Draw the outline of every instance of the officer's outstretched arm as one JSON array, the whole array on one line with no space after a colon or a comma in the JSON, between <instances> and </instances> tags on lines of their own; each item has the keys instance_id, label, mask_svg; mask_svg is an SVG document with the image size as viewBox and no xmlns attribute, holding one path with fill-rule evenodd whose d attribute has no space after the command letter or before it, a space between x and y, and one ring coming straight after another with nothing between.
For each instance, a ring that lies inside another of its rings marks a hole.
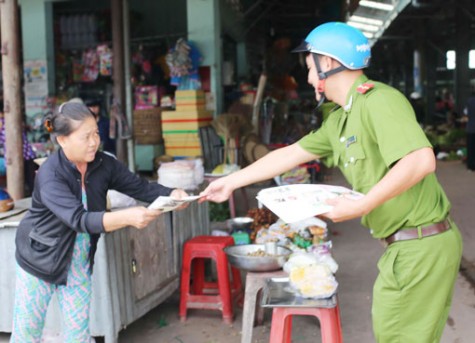
<instances>
[{"instance_id":1,"label":"officer's outstretched arm","mask_svg":"<svg viewBox=\"0 0 475 343\"><path fill-rule=\"evenodd\" d=\"M225 201L235 189L272 178L285 172L300 164L308 162L318 158L319 157L306 151L296 143L289 146L275 150L271 152L247 167L230 175L212 182L201 194L205 196L206 200L209 200L218 202Z\"/></svg>"}]
</instances>

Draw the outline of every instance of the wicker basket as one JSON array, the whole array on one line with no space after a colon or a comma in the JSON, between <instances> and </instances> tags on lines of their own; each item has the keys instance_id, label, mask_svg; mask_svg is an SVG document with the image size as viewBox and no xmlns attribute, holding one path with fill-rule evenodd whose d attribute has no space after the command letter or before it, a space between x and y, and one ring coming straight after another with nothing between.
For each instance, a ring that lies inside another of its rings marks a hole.
<instances>
[{"instance_id":1,"label":"wicker basket","mask_svg":"<svg viewBox=\"0 0 475 343\"><path fill-rule=\"evenodd\" d=\"M161 125L161 110L157 106L157 108L134 110L133 115L133 124L135 143L145 145L162 144L163 142L162 132Z\"/></svg>"}]
</instances>

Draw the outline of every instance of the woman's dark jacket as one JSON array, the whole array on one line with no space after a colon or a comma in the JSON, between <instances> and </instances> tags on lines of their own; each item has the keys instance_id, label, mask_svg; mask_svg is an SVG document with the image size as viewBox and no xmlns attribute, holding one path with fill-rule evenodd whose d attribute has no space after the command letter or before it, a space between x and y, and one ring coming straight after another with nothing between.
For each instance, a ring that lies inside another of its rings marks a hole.
<instances>
[{"instance_id":1,"label":"woman's dark jacket","mask_svg":"<svg viewBox=\"0 0 475 343\"><path fill-rule=\"evenodd\" d=\"M90 262L92 268L98 239L104 231L103 222L103 216L106 210L106 197L108 189L113 189L145 202L152 202L158 195L169 195L172 190L157 183L151 183L128 170L126 166L112 157L98 151L93 162L88 163L87 171L85 177L85 186L87 197L87 212L82 203L81 174L74 165L65 156L63 151L59 150L50 156L38 170L33 191L31 207L19 225L16 236L16 259L19 265L27 272L41 279L54 284L66 284L67 276L72 257L77 232L89 233L91 237Z\"/></svg>"}]
</instances>

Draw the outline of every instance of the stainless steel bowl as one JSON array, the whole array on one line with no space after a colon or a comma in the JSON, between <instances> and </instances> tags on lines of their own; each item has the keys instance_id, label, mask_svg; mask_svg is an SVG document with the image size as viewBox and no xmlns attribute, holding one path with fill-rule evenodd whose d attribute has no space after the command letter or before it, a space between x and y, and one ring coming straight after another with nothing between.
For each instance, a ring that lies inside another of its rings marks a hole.
<instances>
[{"instance_id":1,"label":"stainless steel bowl","mask_svg":"<svg viewBox=\"0 0 475 343\"><path fill-rule=\"evenodd\" d=\"M225 252L231 265L243 270L255 272L261 272L272 271L282 269L282 267L288 258L292 251L289 249L281 246L277 246L277 255L257 256L252 256L248 255L259 250L265 251L265 244L247 244L245 245L237 245L224 248L224 252Z\"/></svg>"},{"instance_id":2,"label":"stainless steel bowl","mask_svg":"<svg viewBox=\"0 0 475 343\"><path fill-rule=\"evenodd\" d=\"M228 219L226 222L227 227L231 230L237 230L235 231L241 230L250 229L254 219L250 217L234 217L236 218Z\"/></svg>"}]
</instances>

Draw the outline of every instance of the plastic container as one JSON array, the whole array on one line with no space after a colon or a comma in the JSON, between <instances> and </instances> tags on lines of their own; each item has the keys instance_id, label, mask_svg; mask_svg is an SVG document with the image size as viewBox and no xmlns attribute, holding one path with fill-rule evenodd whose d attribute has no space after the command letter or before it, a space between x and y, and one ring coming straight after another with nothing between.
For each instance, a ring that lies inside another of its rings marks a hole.
<instances>
[{"instance_id":1,"label":"plastic container","mask_svg":"<svg viewBox=\"0 0 475 343\"><path fill-rule=\"evenodd\" d=\"M231 237L232 235L233 239L234 237L235 245L240 245L249 244L250 242L250 237L248 233L246 232L240 231L239 231L232 233Z\"/></svg>"}]
</instances>

